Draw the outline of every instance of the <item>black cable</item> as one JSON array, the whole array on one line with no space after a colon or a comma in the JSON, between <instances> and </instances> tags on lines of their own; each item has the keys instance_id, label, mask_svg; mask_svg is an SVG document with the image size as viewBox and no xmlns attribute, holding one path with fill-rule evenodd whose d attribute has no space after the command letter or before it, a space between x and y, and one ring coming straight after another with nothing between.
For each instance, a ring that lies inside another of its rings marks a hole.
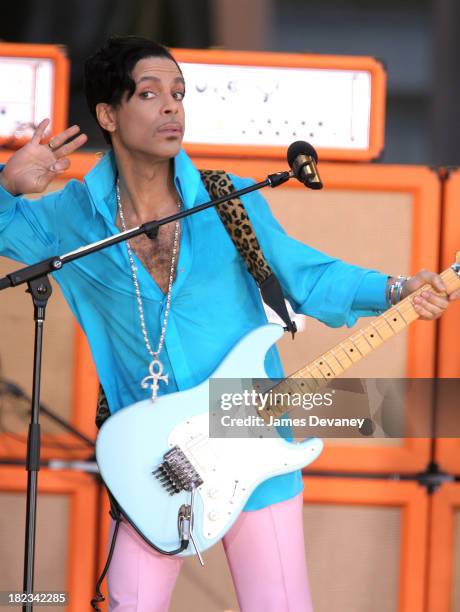
<instances>
[{"instance_id":1,"label":"black cable","mask_svg":"<svg viewBox=\"0 0 460 612\"><path fill-rule=\"evenodd\" d=\"M91 607L98 612L102 612L98 605L100 603L104 602L105 598L100 590L103 581L109 568L112 558L120 524L123 516L120 507L106 486L111 506L110 515L116 522L106 563L97 581L95 589L96 593L95 597L91 601ZM135 528L135 526L130 523L147 543L158 552L170 556L178 554L187 548L189 543L188 540L182 539L180 547L172 551L167 551L163 550L152 543L147 541L144 535Z\"/></svg>"},{"instance_id":2,"label":"black cable","mask_svg":"<svg viewBox=\"0 0 460 612\"><path fill-rule=\"evenodd\" d=\"M91 607L98 612L102 612L101 608L97 604L105 601L105 597L103 595L100 590L103 581L105 577L111 562L114 550L119 528L121 521L121 515L116 518L116 522L113 534L109 552L107 560L103 570L96 584L95 589L96 593L95 597L91 601Z\"/></svg>"},{"instance_id":3,"label":"black cable","mask_svg":"<svg viewBox=\"0 0 460 612\"><path fill-rule=\"evenodd\" d=\"M110 503L110 514L115 521L124 518L133 528L146 543L148 545L161 554L171 556L176 555L188 548L189 542L188 538L186 539L181 539L181 544L177 549L169 551L163 549L154 544L148 539L146 537L129 518L128 516L124 514L121 507L105 483L104 483L106 491L108 495Z\"/></svg>"}]
</instances>

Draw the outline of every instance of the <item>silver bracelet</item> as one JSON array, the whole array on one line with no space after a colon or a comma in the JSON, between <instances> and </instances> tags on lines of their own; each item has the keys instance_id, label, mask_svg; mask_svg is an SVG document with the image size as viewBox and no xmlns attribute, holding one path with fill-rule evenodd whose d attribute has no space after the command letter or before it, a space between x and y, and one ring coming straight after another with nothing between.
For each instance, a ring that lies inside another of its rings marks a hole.
<instances>
[{"instance_id":1,"label":"silver bracelet","mask_svg":"<svg viewBox=\"0 0 460 612\"><path fill-rule=\"evenodd\" d=\"M410 277L398 275L392 282L387 285L386 294L386 301L388 307L393 306L400 302L401 298L402 290L405 283Z\"/></svg>"}]
</instances>

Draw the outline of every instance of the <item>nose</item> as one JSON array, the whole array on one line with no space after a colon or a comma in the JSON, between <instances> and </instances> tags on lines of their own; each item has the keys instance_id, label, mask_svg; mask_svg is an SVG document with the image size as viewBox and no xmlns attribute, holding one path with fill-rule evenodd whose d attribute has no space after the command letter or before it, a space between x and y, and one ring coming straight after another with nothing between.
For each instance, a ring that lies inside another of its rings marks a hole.
<instances>
[{"instance_id":1,"label":"nose","mask_svg":"<svg viewBox=\"0 0 460 612\"><path fill-rule=\"evenodd\" d=\"M174 98L172 94L166 94L165 97L162 109L163 114L177 114L179 110L179 106L180 102Z\"/></svg>"}]
</instances>

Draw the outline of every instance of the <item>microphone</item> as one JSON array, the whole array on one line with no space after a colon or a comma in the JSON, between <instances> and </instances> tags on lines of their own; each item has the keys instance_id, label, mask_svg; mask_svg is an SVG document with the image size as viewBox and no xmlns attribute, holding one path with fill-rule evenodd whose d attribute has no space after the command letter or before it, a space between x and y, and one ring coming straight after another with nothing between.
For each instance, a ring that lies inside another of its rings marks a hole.
<instances>
[{"instance_id":1,"label":"microphone","mask_svg":"<svg viewBox=\"0 0 460 612\"><path fill-rule=\"evenodd\" d=\"M296 141L289 146L287 153L287 157L288 163L292 170L294 176L307 187L313 189L322 189L323 185L317 169L318 157L316 151L312 145L304 141Z\"/></svg>"}]
</instances>

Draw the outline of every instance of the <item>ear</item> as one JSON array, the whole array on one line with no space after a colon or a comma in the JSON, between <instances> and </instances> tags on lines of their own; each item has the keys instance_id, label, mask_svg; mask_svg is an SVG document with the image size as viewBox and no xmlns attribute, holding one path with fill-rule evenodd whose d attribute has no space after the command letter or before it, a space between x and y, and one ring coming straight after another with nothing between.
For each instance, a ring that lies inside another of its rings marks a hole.
<instances>
[{"instance_id":1,"label":"ear","mask_svg":"<svg viewBox=\"0 0 460 612\"><path fill-rule=\"evenodd\" d=\"M116 126L116 114L114 108L110 105L106 103L98 103L96 106L96 113L98 121L101 127L105 130L111 133L115 132Z\"/></svg>"}]
</instances>

